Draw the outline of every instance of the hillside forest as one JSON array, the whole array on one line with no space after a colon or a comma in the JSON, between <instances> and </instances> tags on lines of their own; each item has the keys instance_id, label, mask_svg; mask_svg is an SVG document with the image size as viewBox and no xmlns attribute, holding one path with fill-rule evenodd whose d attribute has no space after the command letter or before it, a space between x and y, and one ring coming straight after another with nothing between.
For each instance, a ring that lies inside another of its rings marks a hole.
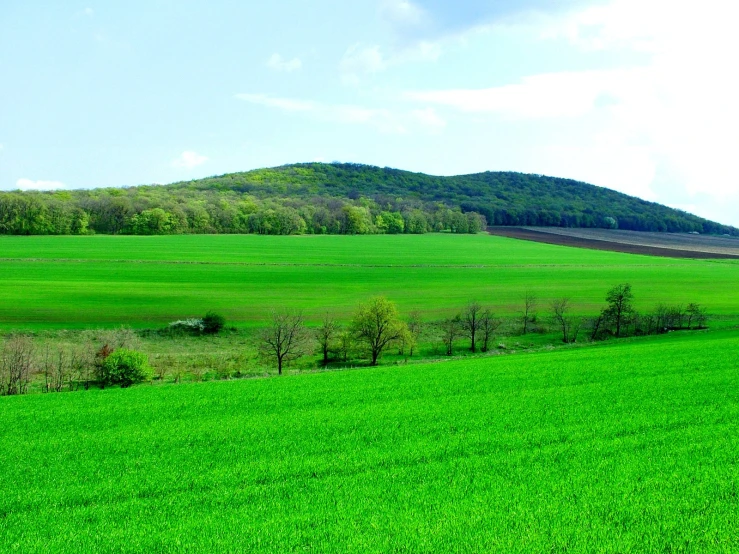
<instances>
[{"instance_id":1,"label":"hillside forest","mask_svg":"<svg viewBox=\"0 0 739 554\"><path fill-rule=\"evenodd\" d=\"M573 227L739 235L739 230L678 210L577 181L544 176L507 172L489 172L464 176L442 177L363 165L309 163L237 173L166 185L41 192L0 192L0 234L35 235L131 234L138 235L193 234L257 234L280 235L303 234L420 234L428 232L477 233L488 225Z\"/></svg>"}]
</instances>

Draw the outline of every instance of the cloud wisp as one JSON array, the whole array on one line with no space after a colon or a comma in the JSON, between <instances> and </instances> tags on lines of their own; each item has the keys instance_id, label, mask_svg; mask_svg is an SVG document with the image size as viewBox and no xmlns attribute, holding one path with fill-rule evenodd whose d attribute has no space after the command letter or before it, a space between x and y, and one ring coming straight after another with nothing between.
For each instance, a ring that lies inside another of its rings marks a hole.
<instances>
[{"instance_id":1,"label":"cloud wisp","mask_svg":"<svg viewBox=\"0 0 739 554\"><path fill-rule=\"evenodd\" d=\"M285 59L279 53L275 53L266 61L266 66L270 69L277 72L284 72L289 73L302 69L302 63L301 59L296 57L289 60Z\"/></svg>"},{"instance_id":2,"label":"cloud wisp","mask_svg":"<svg viewBox=\"0 0 739 554\"><path fill-rule=\"evenodd\" d=\"M416 130L422 130L428 132L437 132L444 127L445 123L437 113L431 108L398 112L385 108L372 108L349 104L330 104L307 100L276 97L264 94L247 94L243 93L235 95L236 99L252 104L280 110L288 113L299 114L322 122L353 125L362 125L370 127L382 133L393 134L404 134Z\"/></svg>"},{"instance_id":3,"label":"cloud wisp","mask_svg":"<svg viewBox=\"0 0 739 554\"><path fill-rule=\"evenodd\" d=\"M176 158L171 163L172 167L179 169L184 169L188 170L200 166L209 161L209 158L194 151L188 151L184 151Z\"/></svg>"}]
</instances>

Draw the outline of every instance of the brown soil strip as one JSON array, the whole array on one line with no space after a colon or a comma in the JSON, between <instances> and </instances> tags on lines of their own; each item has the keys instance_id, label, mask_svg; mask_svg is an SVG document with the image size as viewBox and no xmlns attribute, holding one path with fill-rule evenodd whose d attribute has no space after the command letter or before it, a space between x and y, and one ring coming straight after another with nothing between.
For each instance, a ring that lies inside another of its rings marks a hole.
<instances>
[{"instance_id":1,"label":"brown soil strip","mask_svg":"<svg viewBox=\"0 0 739 554\"><path fill-rule=\"evenodd\" d=\"M568 236L540 231L535 231L518 227L489 227L488 232L493 235L556 245L625 253L674 258L705 259L739 259L739 255L735 255L657 247L646 245L638 245Z\"/></svg>"}]
</instances>

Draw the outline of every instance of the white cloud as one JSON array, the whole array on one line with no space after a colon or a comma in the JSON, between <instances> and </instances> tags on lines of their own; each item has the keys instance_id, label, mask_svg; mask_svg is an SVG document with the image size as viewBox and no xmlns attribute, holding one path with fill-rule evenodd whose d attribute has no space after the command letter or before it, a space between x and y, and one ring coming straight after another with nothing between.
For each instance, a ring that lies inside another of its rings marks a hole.
<instances>
[{"instance_id":1,"label":"white cloud","mask_svg":"<svg viewBox=\"0 0 739 554\"><path fill-rule=\"evenodd\" d=\"M579 50L601 50L631 61L613 69L561 72L532 75L506 85L484 89L457 89L414 91L405 93L406 100L437 107L440 111L453 110L478 121L481 117L516 121L530 127L538 143L550 131L550 146L531 152L529 168L534 171L576 178L660 202L700 207L700 215L727 214L725 207L739 198L739 184L734 161L739 148L739 82L732 73L739 41L733 27L739 12L739 6L716 0L708 0L698 9L692 4L665 1L612 0L608 5L592 7L564 16L560 14L528 21L530 35L545 41L564 41ZM739 223L735 216L724 216L719 220Z\"/></svg>"},{"instance_id":2,"label":"white cloud","mask_svg":"<svg viewBox=\"0 0 739 554\"><path fill-rule=\"evenodd\" d=\"M172 161L172 166L181 169L192 169L205 163L210 159L207 157L199 154L193 151L183 151L177 158Z\"/></svg>"},{"instance_id":3,"label":"white cloud","mask_svg":"<svg viewBox=\"0 0 739 554\"><path fill-rule=\"evenodd\" d=\"M432 132L440 132L446 127L447 123L433 108L426 108L424 109L416 109L411 112L411 116L421 125L425 127Z\"/></svg>"},{"instance_id":4,"label":"white cloud","mask_svg":"<svg viewBox=\"0 0 739 554\"><path fill-rule=\"evenodd\" d=\"M403 133L407 130L400 124L389 110L341 104L333 105L312 101L273 97L263 94L236 94L236 98L250 103L295 113L303 113L318 120L346 124L361 124L370 126L387 133Z\"/></svg>"},{"instance_id":5,"label":"white cloud","mask_svg":"<svg viewBox=\"0 0 739 554\"><path fill-rule=\"evenodd\" d=\"M320 107L314 102L310 101L272 97L265 94L249 94L244 93L235 95L236 98L250 103L292 112L310 112L317 111Z\"/></svg>"},{"instance_id":6,"label":"white cloud","mask_svg":"<svg viewBox=\"0 0 739 554\"><path fill-rule=\"evenodd\" d=\"M460 89L407 92L406 97L412 100L450 107L466 112L500 114L508 117L529 119L567 117L573 117L585 115L592 110L598 100L607 95L617 94L624 86L623 75L617 71L594 71L592 72L570 72L545 74L526 77L519 83L485 89Z\"/></svg>"},{"instance_id":7,"label":"white cloud","mask_svg":"<svg viewBox=\"0 0 739 554\"><path fill-rule=\"evenodd\" d=\"M302 61L296 57L290 60L285 60L279 53L275 53L266 62L267 67L275 71L282 72L292 72L301 69L302 65Z\"/></svg>"},{"instance_id":8,"label":"white cloud","mask_svg":"<svg viewBox=\"0 0 739 554\"><path fill-rule=\"evenodd\" d=\"M409 0L384 0L380 7L380 16L387 21L394 24L416 26L425 22L429 18L423 9L413 2Z\"/></svg>"},{"instance_id":9,"label":"white cloud","mask_svg":"<svg viewBox=\"0 0 739 554\"><path fill-rule=\"evenodd\" d=\"M357 85L361 81L361 76L375 74L386 70L391 67L403 64L421 62L436 62L441 55L442 51L441 44L427 41L419 41L386 55L378 45L370 46L364 46L360 44L355 44L348 48L339 64L342 82L349 85Z\"/></svg>"},{"instance_id":10,"label":"white cloud","mask_svg":"<svg viewBox=\"0 0 739 554\"><path fill-rule=\"evenodd\" d=\"M416 130L438 132L445 124L441 118L433 109L416 110L397 112L384 108L372 108L348 104L327 104L314 101L274 97L264 94L238 94L234 97L246 102L292 113L298 113L319 121L334 123L354 125L364 125L375 129L383 133L394 134L403 134Z\"/></svg>"},{"instance_id":11,"label":"white cloud","mask_svg":"<svg viewBox=\"0 0 739 554\"><path fill-rule=\"evenodd\" d=\"M67 188L64 183L57 181L52 181L40 180L36 181L25 178L17 179L16 188L20 190L26 191L30 190L41 191L58 190Z\"/></svg>"}]
</instances>

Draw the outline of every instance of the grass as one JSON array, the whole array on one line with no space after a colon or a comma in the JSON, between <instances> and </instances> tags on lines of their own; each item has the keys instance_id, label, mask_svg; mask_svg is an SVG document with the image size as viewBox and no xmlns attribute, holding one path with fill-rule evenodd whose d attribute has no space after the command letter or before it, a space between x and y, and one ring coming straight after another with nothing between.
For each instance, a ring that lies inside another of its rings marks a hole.
<instances>
[{"instance_id":1,"label":"grass","mask_svg":"<svg viewBox=\"0 0 739 554\"><path fill-rule=\"evenodd\" d=\"M0 550L7 552L546 552L731 552L739 549L739 332L723 331L627 340L556 352L257 380L109 390L0 399Z\"/></svg>"},{"instance_id":2,"label":"grass","mask_svg":"<svg viewBox=\"0 0 739 554\"><path fill-rule=\"evenodd\" d=\"M632 282L638 307L648 309L656 302L701 302L711 313L739 321L739 302L734 291L739 278L739 264L729 262L677 260L569 248L481 235L473 236L436 234L417 236L313 236L291 237L227 236L115 237L0 237L0 327L57 328L128 324L138 327L154 326L214 309L239 325L259 325L273 306L286 305L304 309L309 319L317 321L327 309L346 320L359 302L374 294L384 294L398 303L403 312L418 309L431 318L455 311L472 298L495 306L502 315L514 313L525 290L535 290L544 305L553 297L570 296L580 314L594 314L602 305L605 291L618 282Z\"/></svg>"}]
</instances>

